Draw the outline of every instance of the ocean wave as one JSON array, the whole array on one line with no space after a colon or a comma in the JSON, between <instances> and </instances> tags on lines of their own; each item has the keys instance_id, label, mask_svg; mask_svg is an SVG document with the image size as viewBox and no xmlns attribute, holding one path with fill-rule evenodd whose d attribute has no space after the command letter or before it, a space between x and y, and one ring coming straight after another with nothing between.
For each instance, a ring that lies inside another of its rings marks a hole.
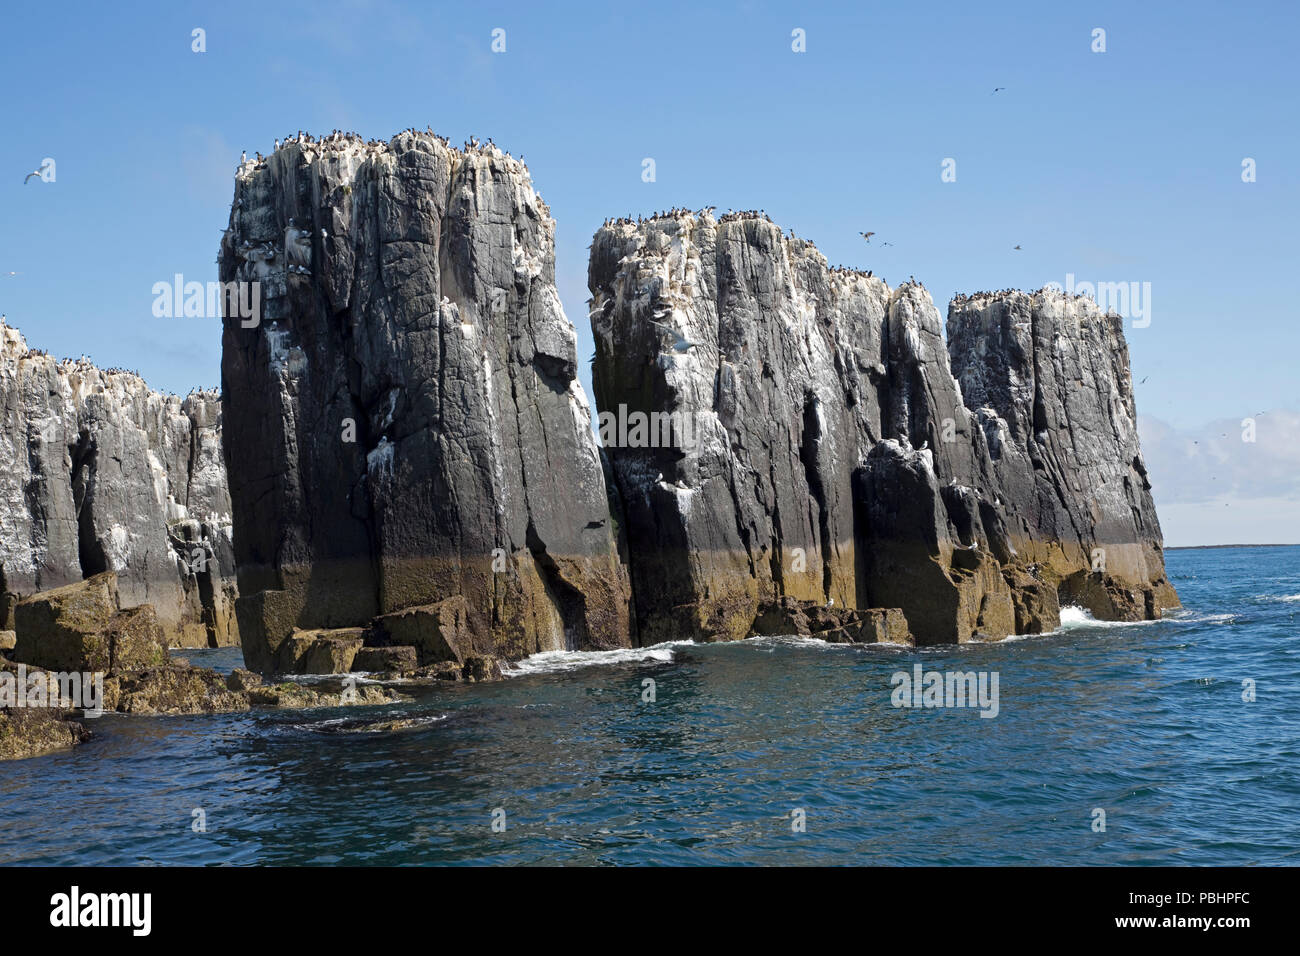
<instances>
[{"instance_id":1,"label":"ocean wave","mask_svg":"<svg viewBox=\"0 0 1300 956\"><path fill-rule=\"evenodd\" d=\"M1162 620L1180 624L1215 623L1229 623L1238 620L1238 615L1231 613L1202 614L1183 609L1177 609L1165 615Z\"/></svg>"},{"instance_id":2,"label":"ocean wave","mask_svg":"<svg viewBox=\"0 0 1300 956\"><path fill-rule=\"evenodd\" d=\"M1056 633L1082 628L1103 629L1146 626L1164 623L1185 624L1217 624L1234 622L1238 616L1231 613L1219 613L1209 614L1194 612L1184 608L1176 609L1157 619L1137 621L1111 621L1095 619L1087 609L1068 604L1060 609L1061 624Z\"/></svg>"},{"instance_id":3,"label":"ocean wave","mask_svg":"<svg viewBox=\"0 0 1300 956\"><path fill-rule=\"evenodd\" d=\"M894 642L879 642L872 644L849 643L840 641L830 642L812 635L771 635L755 636L731 643L740 646L775 647L779 646L827 649L858 649L869 647L913 649L911 645Z\"/></svg>"},{"instance_id":4,"label":"ocean wave","mask_svg":"<svg viewBox=\"0 0 1300 956\"><path fill-rule=\"evenodd\" d=\"M319 685L341 685L350 678L358 685L366 685L370 684L379 685L386 683L397 682L386 679L376 679L373 672L349 672L345 673L315 674L279 674L275 676L275 683L293 683L306 686Z\"/></svg>"},{"instance_id":5,"label":"ocean wave","mask_svg":"<svg viewBox=\"0 0 1300 956\"><path fill-rule=\"evenodd\" d=\"M965 645L997 645L1023 641L1045 637L1060 632L1059 631L1019 634L1012 634L998 638L985 637L978 634L973 635L968 641L964 642ZM905 647L912 649L909 645L893 644L882 644L877 646L896 647ZM955 645L933 645L934 649L943 649Z\"/></svg>"},{"instance_id":6,"label":"ocean wave","mask_svg":"<svg viewBox=\"0 0 1300 956\"><path fill-rule=\"evenodd\" d=\"M1113 621L1096 619L1087 609L1074 605L1067 605L1060 608L1060 631L1066 631L1081 628L1109 628L1126 627L1156 623L1156 621Z\"/></svg>"},{"instance_id":7,"label":"ocean wave","mask_svg":"<svg viewBox=\"0 0 1300 956\"><path fill-rule=\"evenodd\" d=\"M643 648L632 648L603 651L552 651L535 654L516 662L501 665L505 677L516 677L536 674L561 673L591 666L627 664L632 663L664 663L673 661L676 648L693 644L689 641L671 641Z\"/></svg>"},{"instance_id":8,"label":"ocean wave","mask_svg":"<svg viewBox=\"0 0 1300 956\"><path fill-rule=\"evenodd\" d=\"M1278 602L1291 603L1300 602L1300 593L1289 595L1255 595L1257 600L1268 602Z\"/></svg>"},{"instance_id":9,"label":"ocean wave","mask_svg":"<svg viewBox=\"0 0 1300 956\"><path fill-rule=\"evenodd\" d=\"M829 647L840 646L812 636L792 634L790 635L772 635L752 636L733 643L744 646L771 647L783 646L794 647Z\"/></svg>"}]
</instances>

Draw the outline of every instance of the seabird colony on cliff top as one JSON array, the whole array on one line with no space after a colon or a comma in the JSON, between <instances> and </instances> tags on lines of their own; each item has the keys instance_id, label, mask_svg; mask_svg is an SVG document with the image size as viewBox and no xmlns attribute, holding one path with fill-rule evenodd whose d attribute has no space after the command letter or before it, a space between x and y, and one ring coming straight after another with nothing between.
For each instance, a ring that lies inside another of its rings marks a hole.
<instances>
[{"instance_id":1,"label":"seabird colony on cliff top","mask_svg":"<svg viewBox=\"0 0 1300 956\"><path fill-rule=\"evenodd\" d=\"M294 135L287 136L283 141L274 139L274 150L294 144L326 148L341 148L349 146L364 146L372 148L387 148L389 141L374 139L365 139L355 132L335 129L329 134L318 139L300 130ZM462 146L462 152L498 152L508 158L513 158L509 152L499 148L490 137L484 142L472 135ZM444 147L452 148L449 138L435 133L429 126L422 132L411 126L396 135L424 135L438 140ZM267 159L259 152L255 152L254 163L257 169L264 167ZM241 151L240 166L249 162L246 151ZM518 160L523 161L523 154L519 155Z\"/></svg>"}]
</instances>

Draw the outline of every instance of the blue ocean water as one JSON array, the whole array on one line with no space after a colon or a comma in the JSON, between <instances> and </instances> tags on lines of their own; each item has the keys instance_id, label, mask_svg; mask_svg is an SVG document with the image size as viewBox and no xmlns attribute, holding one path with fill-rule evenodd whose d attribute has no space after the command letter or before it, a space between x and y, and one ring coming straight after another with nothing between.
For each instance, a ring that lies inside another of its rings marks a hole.
<instances>
[{"instance_id":1,"label":"blue ocean water","mask_svg":"<svg viewBox=\"0 0 1300 956\"><path fill-rule=\"evenodd\" d=\"M422 688L416 701L398 706L173 718L104 717L93 723L96 739L72 751L0 765L0 864L1300 864L1300 547L1170 551L1166 562L1185 607L1161 622L1100 625L1075 612L1057 633L993 644L919 651L775 638L720 645L669 645L627 653L554 655L528 661L502 684ZM920 662L926 670L998 673L1000 711L990 720L974 709L901 709L891 705L891 675ZM192 661L228 669L240 663L237 651L189 652ZM375 730L373 722L413 717L406 730ZM1255 700L1242 700L1245 680L1255 681ZM647 678L654 680L655 702L643 702Z\"/></svg>"}]
</instances>

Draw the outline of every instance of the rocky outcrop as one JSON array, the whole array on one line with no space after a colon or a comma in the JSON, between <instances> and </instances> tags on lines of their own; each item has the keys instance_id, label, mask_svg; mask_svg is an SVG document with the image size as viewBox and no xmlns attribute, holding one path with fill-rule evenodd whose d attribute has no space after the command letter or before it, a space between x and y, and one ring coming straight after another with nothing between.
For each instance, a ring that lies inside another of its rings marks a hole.
<instances>
[{"instance_id":1,"label":"rocky outcrop","mask_svg":"<svg viewBox=\"0 0 1300 956\"><path fill-rule=\"evenodd\" d=\"M15 614L17 629L15 646L10 655L13 660L55 671L112 673L160 665L168 660L166 636L151 604L121 610L118 575L109 571L80 582L32 596L19 602Z\"/></svg>"},{"instance_id":2,"label":"rocky outcrop","mask_svg":"<svg viewBox=\"0 0 1300 956\"><path fill-rule=\"evenodd\" d=\"M836 641L938 644L1053 630L1064 600L1107 618L1154 617L1177 600L1164 575L1162 545L1137 442L1122 325L1086 301L1049 292L961 298L950 309L947 342L932 298L916 281L893 289L872 274L831 268L812 243L786 236L764 216L681 213L605 224L592 242L589 279L602 450L590 437L590 411L576 378L575 338L554 291L553 222L521 163L491 146L453 150L438 136L407 131L386 143L298 138L241 167L220 256L222 282L256 284L260 314L227 316L223 344L223 392L243 644L248 665L261 672L381 672L484 679L504 660L546 650L741 638L756 633L811 633Z\"/></svg>"},{"instance_id":3,"label":"rocky outcrop","mask_svg":"<svg viewBox=\"0 0 1300 956\"><path fill-rule=\"evenodd\" d=\"M589 277L592 325L597 347L593 374L605 445L623 511L640 632L645 643L686 637L736 639L750 634L761 604L781 597L859 608L860 558L855 540L852 476L862 449L879 436L880 409L888 386L883 324L892 294L880 279L848 280L830 273L808 243L784 240L779 229L762 218L717 221L705 214L615 224L602 229L593 240ZM667 425L638 433L633 423L656 414L669 417Z\"/></svg>"},{"instance_id":4,"label":"rocky outcrop","mask_svg":"<svg viewBox=\"0 0 1300 956\"><path fill-rule=\"evenodd\" d=\"M992 335L996 302L955 303L947 347L929 294L915 281L894 289L869 274L831 268L811 242L789 237L763 216L676 213L643 221L607 222L593 240L589 275L591 319L597 346L594 379L602 430L626 537L639 634L646 643L672 638L730 639L761 629L771 606L792 600L808 607L900 609L917 644L965 642L1057 627L1060 599L1085 603L1100 617L1154 616L1177 599L1164 577L1160 538L1132 423L1132 393L1119 319L1088 313L1090 304L1050 293L1008 299L1010 313L1035 322L1032 333ZM1096 549L1105 551L1105 568L1093 570ZM1023 428L1003 434L1003 424L1016 417Z\"/></svg>"},{"instance_id":5,"label":"rocky outcrop","mask_svg":"<svg viewBox=\"0 0 1300 956\"><path fill-rule=\"evenodd\" d=\"M33 757L72 747L88 740L92 734L83 724L73 719L73 712L47 709L0 708L0 761Z\"/></svg>"},{"instance_id":6,"label":"rocky outcrop","mask_svg":"<svg viewBox=\"0 0 1300 956\"><path fill-rule=\"evenodd\" d=\"M947 326L948 350L967 406L972 409L989 452L988 485L1006 510L1002 520L1007 546L1058 589L1064 602L1083 606L1100 619L1144 620L1179 602L1164 570L1162 537L1139 444L1128 352L1120 316L1102 314L1093 300L1045 290L1038 293L1010 292L959 297L950 306Z\"/></svg>"},{"instance_id":7,"label":"rocky outcrop","mask_svg":"<svg viewBox=\"0 0 1300 956\"><path fill-rule=\"evenodd\" d=\"M240 669L225 678L213 670L171 657L152 605L121 609L117 575L106 571L87 580L31 596L17 603L17 642L7 656L0 656L0 760L35 756L85 741L91 733L74 718L112 712L151 716L237 712L257 708L307 708L392 703L410 699L394 690L374 683L359 684L355 679L307 687L296 683L265 684L259 676ZM456 673L445 677L474 680L474 675ZM409 656L397 655L397 663L414 660L413 648Z\"/></svg>"},{"instance_id":8,"label":"rocky outcrop","mask_svg":"<svg viewBox=\"0 0 1300 956\"><path fill-rule=\"evenodd\" d=\"M220 251L221 281L259 283L259 320L228 316L223 337L223 396L239 587L238 615L246 661L253 670L346 669L366 646L414 646L420 663L491 673L492 659L566 648L608 648L631 643L628 588L609 512L604 474L577 368L576 338L554 288L554 223L522 164L491 146L456 150L434 135L407 132L386 143L291 141L267 158L239 168L231 217ZM327 633L366 628L362 644Z\"/></svg>"},{"instance_id":9,"label":"rocky outcrop","mask_svg":"<svg viewBox=\"0 0 1300 956\"><path fill-rule=\"evenodd\" d=\"M809 636L832 643L878 644L883 643L911 646L915 642L901 609L893 608L854 609L819 606L791 598L783 598L761 606L751 632L759 636Z\"/></svg>"},{"instance_id":10,"label":"rocky outcrop","mask_svg":"<svg viewBox=\"0 0 1300 956\"><path fill-rule=\"evenodd\" d=\"M133 373L100 370L84 359L60 362L29 348L17 330L0 324L0 584L0 630L12 629L13 608L20 597L70 584L105 571L117 573L124 605L152 604L170 643L181 646L213 646L237 643L229 499L221 450L221 406L214 392L196 392L184 399L153 391Z\"/></svg>"}]
</instances>

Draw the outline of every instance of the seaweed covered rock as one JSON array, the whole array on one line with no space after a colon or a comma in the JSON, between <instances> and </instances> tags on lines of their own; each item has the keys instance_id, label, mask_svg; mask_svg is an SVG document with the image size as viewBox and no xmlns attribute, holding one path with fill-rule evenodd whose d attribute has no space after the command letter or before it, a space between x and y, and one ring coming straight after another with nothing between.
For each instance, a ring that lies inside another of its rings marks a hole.
<instances>
[{"instance_id":1,"label":"seaweed covered rock","mask_svg":"<svg viewBox=\"0 0 1300 956\"><path fill-rule=\"evenodd\" d=\"M73 712L47 709L0 708L0 760L25 759L72 747L89 739L92 734L83 724L73 718Z\"/></svg>"},{"instance_id":2,"label":"seaweed covered rock","mask_svg":"<svg viewBox=\"0 0 1300 956\"><path fill-rule=\"evenodd\" d=\"M151 605L120 609L117 575L110 571L64 587L36 594L19 602L15 610L16 637L11 656L13 660L56 671L114 672L161 665L168 660L166 635Z\"/></svg>"}]
</instances>

